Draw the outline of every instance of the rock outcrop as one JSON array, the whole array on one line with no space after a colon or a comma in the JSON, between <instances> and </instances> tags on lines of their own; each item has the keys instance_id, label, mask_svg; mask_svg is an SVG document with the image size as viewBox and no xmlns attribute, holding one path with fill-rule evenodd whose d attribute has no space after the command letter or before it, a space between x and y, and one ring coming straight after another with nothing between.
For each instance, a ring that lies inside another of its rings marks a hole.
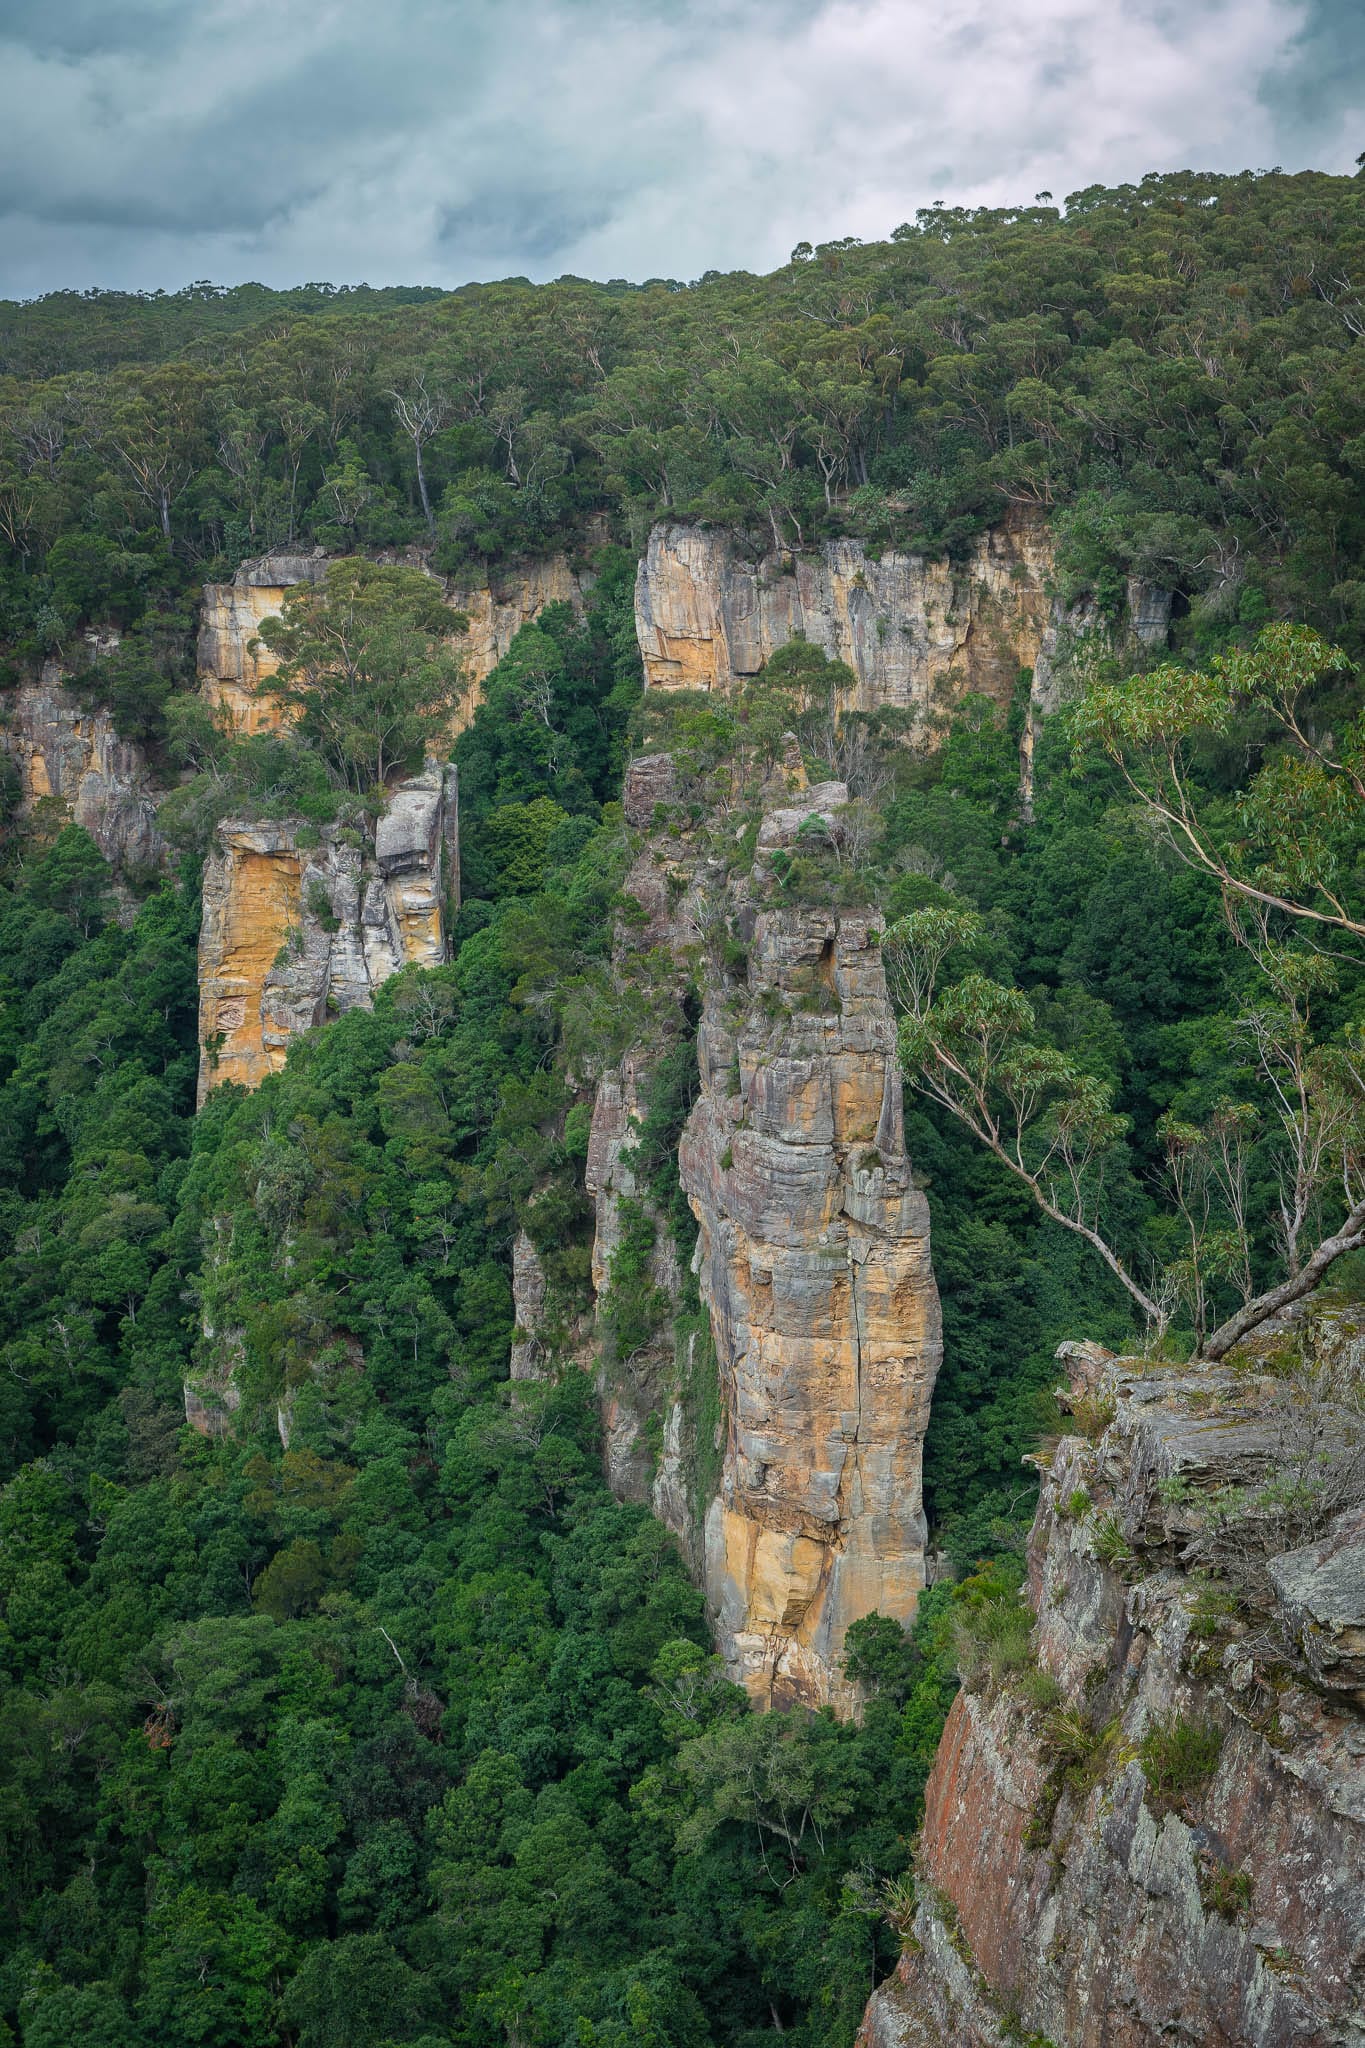
<instances>
[{"instance_id":1,"label":"rock outcrop","mask_svg":"<svg viewBox=\"0 0 1365 2048\"><path fill-rule=\"evenodd\" d=\"M227 711L236 730L245 734L275 728L280 714L272 699L254 694L279 664L266 647L252 647L264 619L279 615L287 590L302 583L319 581L326 573L328 559L323 549L306 552L276 552L241 563L231 583L204 585L202 597L196 659L201 691L210 701Z\"/></svg>"},{"instance_id":2,"label":"rock outcrop","mask_svg":"<svg viewBox=\"0 0 1365 2048\"><path fill-rule=\"evenodd\" d=\"M1359 1511L1339 1517L1320 1539L1272 1562L1259 1584L1193 1577L1188 1566L1226 1489L1281 1476L1296 1393L1248 1374L1160 1372L1114 1361L1078 1396L1093 1418L1116 1412L1100 1441L1066 1437L1050 1462L1029 1549L1029 1599L1037 1615L1035 1688L965 1689L954 1702L928 1788L914 1932L898 1969L870 2002L860 2048L978 2048L1020 2038L1082 2048L1152 2048L1178 2040L1211 2048L1313 2048L1365 2042L1365 1702L1358 1660L1365 1575ZM1339 1459L1360 1423L1345 1416L1329 1435Z\"/></svg>"},{"instance_id":3,"label":"rock outcrop","mask_svg":"<svg viewBox=\"0 0 1365 2048\"><path fill-rule=\"evenodd\" d=\"M510 1376L513 1381L538 1380L546 1376L546 1349L543 1335L547 1294L547 1277L533 1243L525 1229L519 1229L512 1247L512 1284L515 1331L510 1357Z\"/></svg>"},{"instance_id":4,"label":"rock outcrop","mask_svg":"<svg viewBox=\"0 0 1365 2048\"><path fill-rule=\"evenodd\" d=\"M637 628L648 686L726 692L761 669L774 650L798 635L850 666L857 679L856 708L897 707L914 713L924 737L969 692L1009 704L1023 668L1034 668L1053 620L1051 535L1041 520L1015 520L984 533L963 565L892 552L874 558L855 540L832 541L805 552L753 561L726 531L665 524L654 528L637 576Z\"/></svg>"},{"instance_id":5,"label":"rock outcrop","mask_svg":"<svg viewBox=\"0 0 1365 2048\"><path fill-rule=\"evenodd\" d=\"M64 684L64 674L58 662L44 662L38 683L22 685L6 700L0 747L9 757L19 778L21 815L31 816L35 805L50 799L92 836L106 858L117 867L150 870L162 864L167 851L155 821L160 792L143 748L119 736L107 709L86 710ZM108 638L92 643L94 651L108 650Z\"/></svg>"},{"instance_id":6,"label":"rock outcrop","mask_svg":"<svg viewBox=\"0 0 1365 2048\"><path fill-rule=\"evenodd\" d=\"M908 1620L926 1576L919 1458L941 1346L925 1204L905 1153L895 1029L871 912L776 903L771 859L803 832L837 845L848 789L832 781L809 788L794 741L761 792L732 793L706 813L666 752L637 759L627 769L623 809L640 836L622 891L638 908L618 929L614 962L624 1004L644 1004L639 1041L598 1085L586 1180L598 1210L593 1278L608 1308L623 1244L648 1247L632 1283L672 1313L623 1360L607 1352L602 1379L609 1476L617 1490L646 1500L682 1537L704 1582L725 1663L757 1703L855 1704L839 1665L848 1623L874 1609ZM665 1060L697 1063L677 1156L698 1233L689 1276L680 1266L676 1225L655 1208L649 1184L657 1163L639 1153ZM703 996L699 1023L687 1005L694 981Z\"/></svg>"},{"instance_id":7,"label":"rock outcrop","mask_svg":"<svg viewBox=\"0 0 1365 2048\"><path fill-rule=\"evenodd\" d=\"M197 656L201 690L209 700L225 709L240 732L271 730L279 723L279 708L268 695L257 694L278 665L264 646L253 647L264 619L279 614L289 588L325 577L329 558L321 549L308 553L276 552L242 563L231 583L204 586ZM450 607L468 622L455 638L466 669L467 693L452 725L452 738L467 725L480 701L487 677L507 652L516 633L553 601L580 606L592 580L576 571L562 554L500 572L492 585L449 579L443 584ZM401 558L425 567L423 551L410 550Z\"/></svg>"},{"instance_id":8,"label":"rock outcrop","mask_svg":"<svg viewBox=\"0 0 1365 2048\"><path fill-rule=\"evenodd\" d=\"M1282 1613L1317 1685L1330 1690L1352 1690L1365 1703L1365 1508L1356 1508L1335 1518L1321 1539L1275 1558L1269 1569Z\"/></svg>"},{"instance_id":9,"label":"rock outcrop","mask_svg":"<svg viewBox=\"0 0 1365 2048\"><path fill-rule=\"evenodd\" d=\"M713 1330L727 1418L720 1494L707 1511L706 1585L727 1665L760 1704L852 1702L839 1665L848 1624L873 1610L908 1621L925 1581L925 1528L920 1491L921 1451L941 1349L939 1305L929 1254L929 1212L905 1152L894 1022L870 914L809 909L760 910L751 920L745 997L709 994L698 1040L702 1088L680 1147L681 1176L699 1223L698 1271Z\"/></svg>"},{"instance_id":10,"label":"rock outcrop","mask_svg":"<svg viewBox=\"0 0 1365 2048\"><path fill-rule=\"evenodd\" d=\"M143 747L120 738L107 709L86 710L66 686L62 665L49 659L37 682L20 685L4 702L0 746L17 772L21 815L31 815L36 804L51 799L88 832L117 869L146 871L165 865L169 851L155 820L164 791ZM243 563L230 583L203 586L196 662L201 692L211 703L225 708L238 732L274 730L280 711L269 695L256 694L276 667L275 657L255 643L263 620L279 612L288 588L323 577L329 559L323 551L276 551ZM464 616L469 626L456 636L468 681L466 698L453 724L452 737L472 718L488 675L507 651L517 631L553 601L581 605L592 580L558 555L501 573L491 585L449 581L445 587L451 610ZM107 653L118 637L108 630L86 635L91 655ZM414 549L409 558L419 564L424 556Z\"/></svg>"},{"instance_id":11,"label":"rock outcrop","mask_svg":"<svg viewBox=\"0 0 1365 2048\"><path fill-rule=\"evenodd\" d=\"M685 1288L674 1232L637 1171L637 1151L663 1061L680 1053L690 1061L693 1030L685 1008L690 954L695 944L697 896L706 868L705 853L672 804L678 789L670 755L634 758L626 767L623 786L624 818L636 835L634 858L622 884L622 898L637 905L638 915L618 923L613 946L614 973L624 998L645 1004L650 1017L640 1039L597 1080L585 1173L586 1190L596 1210L591 1276L599 1309L609 1310L617 1260L631 1220L651 1238L642 1271L630 1284L648 1290L661 1312L624 1358L606 1334L599 1346L598 1377L607 1479L618 1496L643 1502L671 1529L699 1574L704 1503L697 1498L696 1418L684 1388L697 1353L696 1331L679 1338L677 1323Z\"/></svg>"},{"instance_id":12,"label":"rock outcrop","mask_svg":"<svg viewBox=\"0 0 1365 2048\"><path fill-rule=\"evenodd\" d=\"M425 773L398 786L375 829L373 849L367 849L359 833L332 826L307 832L296 822L225 821L206 864L199 955L201 1069L199 1099L226 1080L252 1087L283 1065L291 1040L335 1014L370 1003L377 986L407 963L434 965L446 959L451 916L458 902L458 813L455 770L430 764Z\"/></svg>"}]
</instances>

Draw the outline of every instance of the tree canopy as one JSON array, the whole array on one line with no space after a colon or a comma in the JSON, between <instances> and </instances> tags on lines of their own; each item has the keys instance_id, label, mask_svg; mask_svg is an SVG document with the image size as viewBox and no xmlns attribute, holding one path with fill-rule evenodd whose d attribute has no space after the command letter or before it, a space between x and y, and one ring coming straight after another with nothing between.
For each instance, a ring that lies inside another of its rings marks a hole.
<instances>
[{"instance_id":1,"label":"tree canopy","mask_svg":"<svg viewBox=\"0 0 1365 2048\"><path fill-rule=\"evenodd\" d=\"M437 570L476 577L515 555L610 537L634 549L656 517L722 521L781 551L833 536L957 556L1004 515L1054 519L1064 597L1112 616L1133 580L1175 593L1178 631L1213 644L1228 627L1296 615L1356 653L1363 607L1359 349L1365 252L1362 180L1311 173L1218 176L1184 171L1021 208L927 208L885 241L800 247L779 271L630 286L512 281L446 293L192 288L176 295L66 294L0 310L0 642L25 651L71 653L87 620L131 625L253 553L305 544L351 551L433 542Z\"/></svg>"},{"instance_id":2,"label":"tree canopy","mask_svg":"<svg viewBox=\"0 0 1365 2048\"><path fill-rule=\"evenodd\" d=\"M359 794L383 789L396 770L414 770L449 729L465 687L459 656L451 644L453 621L440 586L419 569L344 557L331 563L320 581L299 583L286 592L281 614L264 619L259 636L279 665L261 688L296 719L299 736L311 744L338 784Z\"/></svg>"}]
</instances>

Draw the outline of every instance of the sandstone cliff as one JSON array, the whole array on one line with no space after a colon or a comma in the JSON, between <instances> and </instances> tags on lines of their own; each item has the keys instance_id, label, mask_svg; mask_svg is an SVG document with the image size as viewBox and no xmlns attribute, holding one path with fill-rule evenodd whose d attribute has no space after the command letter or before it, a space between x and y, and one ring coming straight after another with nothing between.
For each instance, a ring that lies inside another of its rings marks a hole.
<instances>
[{"instance_id":1,"label":"sandstone cliff","mask_svg":"<svg viewBox=\"0 0 1365 2048\"><path fill-rule=\"evenodd\" d=\"M324 577L329 558L320 549L310 553L274 553L242 563L231 583L204 586L197 654L201 690L209 700L226 708L239 732L271 730L279 716L272 698L255 694L278 665L267 648L251 649L264 619L279 613L288 588ZM445 583L447 602L468 621L457 639L467 678L467 697L453 724L452 737L468 723L478 705L487 676L507 652L517 631L553 601L581 605L590 580L576 572L562 554L500 572L491 584L472 584L456 578ZM411 550L403 557L418 565L425 561L421 551Z\"/></svg>"},{"instance_id":2,"label":"sandstone cliff","mask_svg":"<svg viewBox=\"0 0 1365 2048\"><path fill-rule=\"evenodd\" d=\"M925 1581L925 1529L920 1490L921 1449L941 1350L939 1305L930 1261L928 1203L914 1186L905 1150L895 1030L872 919L867 913L774 909L753 916L744 999L709 992L699 1040L702 1089L680 1149L682 1178L700 1224L699 1271L713 1329L727 1416L721 1491L707 1512L705 1580L726 1662L758 1702L850 1702L839 1664L848 1623L873 1610L908 1621Z\"/></svg>"},{"instance_id":3,"label":"sandstone cliff","mask_svg":"<svg viewBox=\"0 0 1365 2048\"><path fill-rule=\"evenodd\" d=\"M624 810L640 836L624 890L640 912L617 932L616 963L624 1004L646 989L650 1003L641 1040L599 1083L587 1173L598 1216L594 1277L606 1303L629 1231L650 1248L635 1283L672 1308L659 1330L603 1374L609 1472L617 1489L646 1499L686 1540L703 1577L726 1665L758 1703L853 1704L839 1665L848 1623L873 1609L908 1620L926 1578L919 1459L941 1347L925 1198L914 1186L905 1150L894 1024L870 911L776 903L770 857L817 817L834 836L848 789L834 782L809 788L793 743L759 795L746 839L741 805L691 803L668 753L640 758L627 769ZM698 1230L692 1269L700 1284L699 1314L689 1316L675 1230L652 1203L639 1150L664 1059L690 1051L689 991L701 993L692 1106L679 1140L679 1170Z\"/></svg>"},{"instance_id":4,"label":"sandstone cliff","mask_svg":"<svg viewBox=\"0 0 1365 2048\"><path fill-rule=\"evenodd\" d=\"M1152 2048L1175 2041L1220 2048L1312 2048L1365 2041L1365 1522L1357 1505L1313 1539L1256 1570L1212 1580L1189 1569L1211 1539L1230 1546L1238 1500L1275 1478L1280 1501L1321 1385L1308 1393L1245 1373L1180 1374L1094 1360L1073 1400L1092 1422L1115 1419L1099 1440L1065 1438L1051 1460L1030 1544L1029 1598L1037 1616L1033 1687L971 1685L955 1700L929 1785L920 1856L920 1907L899 1970L871 1999L860 2048L975 2048L1019 2038L1066 2048ZM1326 1412L1325 1453L1339 1474L1361 1420L1350 1404ZM1248 1558L1279 1509L1252 1506Z\"/></svg>"},{"instance_id":5,"label":"sandstone cliff","mask_svg":"<svg viewBox=\"0 0 1365 2048\"><path fill-rule=\"evenodd\" d=\"M283 1065L291 1039L338 1013L371 1003L375 987L408 962L433 966L446 958L450 917L458 902L458 810L454 769L429 765L425 773L398 786L376 827L371 850L357 833L330 826L306 836L295 822L223 822L205 867L199 959L201 1061L199 1099L228 1079L250 1088Z\"/></svg>"},{"instance_id":6,"label":"sandstone cliff","mask_svg":"<svg viewBox=\"0 0 1365 2048\"><path fill-rule=\"evenodd\" d=\"M202 694L229 713L234 727L243 734L272 729L278 720L278 708L269 697L257 697L254 692L273 672L278 663L264 646L251 650L263 620L280 612L287 590L302 583L319 581L326 573L327 557L321 549L308 552L276 552L241 563L231 583L203 586L196 660Z\"/></svg>"},{"instance_id":7,"label":"sandstone cliff","mask_svg":"<svg viewBox=\"0 0 1365 2048\"><path fill-rule=\"evenodd\" d=\"M155 824L159 792L143 748L120 738L107 710L86 711L66 687L59 663L44 662L38 683L21 685L6 702L0 747L9 757L19 778L21 815L31 815L35 804L50 799L90 833L106 858L116 866L148 869L161 864L167 848Z\"/></svg>"},{"instance_id":8,"label":"sandstone cliff","mask_svg":"<svg viewBox=\"0 0 1365 2048\"><path fill-rule=\"evenodd\" d=\"M164 791L143 748L120 737L107 710L85 710L65 686L60 663L47 661L37 682L22 685L4 701L0 746L18 774L20 815L31 815L35 804L49 799L88 831L115 868L150 869L163 865L169 852L155 820ZM267 648L250 649L264 619L278 613L288 588L324 576L328 559L323 552L278 552L242 563L231 583L204 585L196 650L199 681L204 696L227 710L236 729L247 734L273 728L279 713L271 698L255 694L276 665ZM580 605L590 583L561 554L502 573L492 584L447 583L448 602L469 624L458 636L469 688L453 730L462 730L480 701L483 684L522 625L555 600ZM92 654L105 653L118 637L109 631L87 635Z\"/></svg>"},{"instance_id":9,"label":"sandstone cliff","mask_svg":"<svg viewBox=\"0 0 1365 2048\"><path fill-rule=\"evenodd\" d=\"M640 566L636 594L637 631L649 686L727 691L762 667L774 650L798 634L851 667L858 680L856 708L896 707L914 712L925 733L969 691L1009 704L1022 668L1035 668L1055 620L1049 586L1053 556L1047 525L1033 520L1003 524L980 537L964 565L890 552L876 559L854 540L832 541L806 552L754 561L723 531L664 524L654 528Z\"/></svg>"}]
</instances>

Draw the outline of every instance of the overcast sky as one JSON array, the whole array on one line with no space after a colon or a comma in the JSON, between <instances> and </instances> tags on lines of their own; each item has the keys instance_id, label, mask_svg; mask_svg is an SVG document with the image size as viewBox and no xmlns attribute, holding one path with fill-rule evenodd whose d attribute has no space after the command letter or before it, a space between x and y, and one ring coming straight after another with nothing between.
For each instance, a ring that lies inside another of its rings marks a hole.
<instances>
[{"instance_id":1,"label":"overcast sky","mask_svg":"<svg viewBox=\"0 0 1365 2048\"><path fill-rule=\"evenodd\" d=\"M1166 168L1350 168L1365 145L1365 0L293 0L0 0L0 294L27 296L62 286L176 287L192 279L453 284L514 274L693 278L708 268L771 268L801 239L883 235L923 204L1017 202Z\"/></svg>"}]
</instances>

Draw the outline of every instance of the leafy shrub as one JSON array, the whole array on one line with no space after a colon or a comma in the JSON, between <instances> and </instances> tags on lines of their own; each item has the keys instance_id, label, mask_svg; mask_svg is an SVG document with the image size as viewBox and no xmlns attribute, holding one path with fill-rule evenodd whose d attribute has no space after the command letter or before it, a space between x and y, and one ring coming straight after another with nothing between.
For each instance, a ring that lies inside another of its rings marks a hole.
<instances>
[{"instance_id":1,"label":"leafy shrub","mask_svg":"<svg viewBox=\"0 0 1365 2048\"><path fill-rule=\"evenodd\" d=\"M1039 1667L1021 1672L1012 1685L1014 1694L1026 1707L1034 1711L1044 1711L1057 1707L1063 1696L1061 1686L1052 1674Z\"/></svg>"},{"instance_id":2,"label":"leafy shrub","mask_svg":"<svg viewBox=\"0 0 1365 2048\"><path fill-rule=\"evenodd\" d=\"M307 903L310 913L323 930L333 933L340 928L340 920L333 909L331 900L324 884L314 879L309 885L307 891Z\"/></svg>"},{"instance_id":3,"label":"leafy shrub","mask_svg":"<svg viewBox=\"0 0 1365 2048\"><path fill-rule=\"evenodd\" d=\"M627 1360L643 1349L660 1330L673 1304L666 1292L649 1278L649 1269L657 1238L657 1221L639 1202L626 1199L620 1205L622 1236L610 1264L608 1284L602 1296L599 1313L603 1326L609 1334L615 1359Z\"/></svg>"},{"instance_id":4,"label":"leafy shrub","mask_svg":"<svg viewBox=\"0 0 1365 2048\"><path fill-rule=\"evenodd\" d=\"M1238 1613L1238 1604L1234 1592L1225 1585L1211 1583L1200 1586L1190 1610L1189 1635L1204 1642L1211 1639Z\"/></svg>"},{"instance_id":5,"label":"leafy shrub","mask_svg":"<svg viewBox=\"0 0 1365 2048\"><path fill-rule=\"evenodd\" d=\"M902 1699L913 1684L923 1661L912 1633L893 1618L874 1612L855 1621L848 1629L844 1660L844 1671L850 1681L897 1700Z\"/></svg>"},{"instance_id":6,"label":"leafy shrub","mask_svg":"<svg viewBox=\"0 0 1365 2048\"><path fill-rule=\"evenodd\" d=\"M1041 1725L1041 1741L1045 1752L1064 1765L1083 1763L1091 1756L1096 1744L1096 1733L1079 1709L1059 1707L1046 1714Z\"/></svg>"},{"instance_id":7,"label":"leafy shrub","mask_svg":"<svg viewBox=\"0 0 1365 2048\"><path fill-rule=\"evenodd\" d=\"M1028 1670L1033 1663L1032 1639L1035 1617L1016 1591L985 1598L957 1617L954 1641L954 1650L962 1680L969 1690L995 1689Z\"/></svg>"},{"instance_id":8,"label":"leafy shrub","mask_svg":"<svg viewBox=\"0 0 1365 2048\"><path fill-rule=\"evenodd\" d=\"M1106 1391L1074 1397L1071 1406L1072 1421L1075 1432L1092 1440L1100 1438L1113 1422L1116 1414L1116 1401L1111 1391Z\"/></svg>"},{"instance_id":9,"label":"leafy shrub","mask_svg":"<svg viewBox=\"0 0 1365 2048\"><path fill-rule=\"evenodd\" d=\"M1095 1554L1100 1562L1114 1568L1121 1568L1133 1562L1134 1556L1117 1514L1109 1512L1096 1520L1093 1537Z\"/></svg>"}]
</instances>

